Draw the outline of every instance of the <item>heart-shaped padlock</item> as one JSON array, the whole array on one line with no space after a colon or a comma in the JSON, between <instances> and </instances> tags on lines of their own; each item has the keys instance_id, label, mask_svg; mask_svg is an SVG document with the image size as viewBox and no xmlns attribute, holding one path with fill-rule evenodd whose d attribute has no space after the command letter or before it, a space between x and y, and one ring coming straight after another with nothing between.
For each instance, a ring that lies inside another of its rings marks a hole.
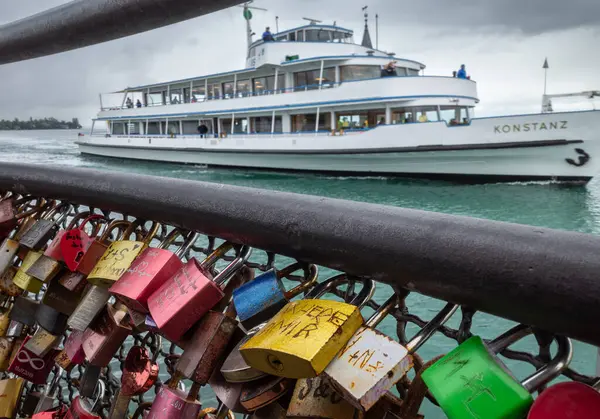
<instances>
[{"instance_id":1,"label":"heart-shaped padlock","mask_svg":"<svg viewBox=\"0 0 600 419\"><path fill-rule=\"evenodd\" d=\"M92 220L105 218L101 215L95 213L84 220L79 227L66 231L60 241L60 247L64 261L70 271L75 271L77 267L78 267L82 257L90 246L94 239L87 234L84 229L86 223ZM93 234L98 232L96 228Z\"/></svg>"}]
</instances>

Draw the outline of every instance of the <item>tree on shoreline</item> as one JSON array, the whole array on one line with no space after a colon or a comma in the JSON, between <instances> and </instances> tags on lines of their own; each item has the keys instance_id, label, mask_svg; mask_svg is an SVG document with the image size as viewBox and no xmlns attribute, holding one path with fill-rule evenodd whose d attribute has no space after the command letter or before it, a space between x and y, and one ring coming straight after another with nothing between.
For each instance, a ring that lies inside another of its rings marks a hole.
<instances>
[{"instance_id":1,"label":"tree on shoreline","mask_svg":"<svg viewBox=\"0 0 600 419\"><path fill-rule=\"evenodd\" d=\"M35 119L31 118L27 120L22 121L17 118L13 120L0 120L0 130L36 130L59 129L81 129L82 127L77 118L72 118L71 122L64 121L60 121L52 117L51 118Z\"/></svg>"}]
</instances>

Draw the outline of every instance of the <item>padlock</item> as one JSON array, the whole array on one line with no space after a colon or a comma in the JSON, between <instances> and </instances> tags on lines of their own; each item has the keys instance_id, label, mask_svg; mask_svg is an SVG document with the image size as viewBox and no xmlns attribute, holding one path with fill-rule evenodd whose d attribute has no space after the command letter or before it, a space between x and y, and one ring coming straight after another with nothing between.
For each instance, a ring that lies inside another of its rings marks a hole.
<instances>
[{"instance_id":1,"label":"padlock","mask_svg":"<svg viewBox=\"0 0 600 419\"><path fill-rule=\"evenodd\" d=\"M50 333L54 335L61 335L65 332L67 325L68 316L42 303L41 305L40 303L36 312L35 317L37 324L46 330Z\"/></svg>"},{"instance_id":2,"label":"padlock","mask_svg":"<svg viewBox=\"0 0 600 419\"><path fill-rule=\"evenodd\" d=\"M162 385L159 389L146 419L197 419L201 409L202 405L197 399L200 388L200 384L194 383L187 395L182 391L178 389L179 377L175 376L169 380L169 385Z\"/></svg>"},{"instance_id":3,"label":"padlock","mask_svg":"<svg viewBox=\"0 0 600 419\"><path fill-rule=\"evenodd\" d=\"M44 283L48 282L58 274L63 268L62 263L45 256L42 253L36 260L26 271L25 273L40 281Z\"/></svg>"},{"instance_id":4,"label":"padlock","mask_svg":"<svg viewBox=\"0 0 600 419\"><path fill-rule=\"evenodd\" d=\"M217 408L212 408L214 407L203 409L199 414L197 419L235 419L234 413L227 408L223 403Z\"/></svg>"},{"instance_id":5,"label":"padlock","mask_svg":"<svg viewBox=\"0 0 600 419\"><path fill-rule=\"evenodd\" d=\"M159 223L153 222L146 236L137 241L125 240L119 240L112 243L90 273L87 278L90 283L108 288L124 274L138 255L148 246L158 231ZM136 221L123 233L123 238L126 239L135 232L140 223ZM136 233L136 239L139 234L140 233Z\"/></svg>"},{"instance_id":6,"label":"padlock","mask_svg":"<svg viewBox=\"0 0 600 419\"><path fill-rule=\"evenodd\" d=\"M63 419L101 419L101 417L98 413L102 407L102 400L104 399L106 386L102 379L97 382L95 393L94 395L96 398L93 403L89 403L86 398L84 398L80 395L73 400Z\"/></svg>"},{"instance_id":7,"label":"padlock","mask_svg":"<svg viewBox=\"0 0 600 419\"><path fill-rule=\"evenodd\" d=\"M205 314L192 329L193 333L185 345L185 349L179 358L176 365L176 371L195 382L203 385L207 384L220 359L224 356L228 345L238 328L238 323L235 319L236 315L235 307L230 297L222 299L230 301L224 312L212 310ZM231 284L247 282L253 278L254 271L244 265L229 282L224 292L233 291L227 289Z\"/></svg>"},{"instance_id":8,"label":"padlock","mask_svg":"<svg viewBox=\"0 0 600 419\"><path fill-rule=\"evenodd\" d=\"M600 394L597 389L599 382L592 387L580 382L572 381L570 382L564 382L555 384L544 390L535 400L528 414L527 419L595 419L599 417L600 411Z\"/></svg>"},{"instance_id":9,"label":"padlock","mask_svg":"<svg viewBox=\"0 0 600 419\"><path fill-rule=\"evenodd\" d=\"M12 197L0 201L0 232L3 236L18 226L19 221L33 214L35 214L45 209L43 200L29 196L25 196L25 197L18 199ZM22 205L35 200L38 200L35 207L28 210L22 207Z\"/></svg>"},{"instance_id":10,"label":"padlock","mask_svg":"<svg viewBox=\"0 0 600 419\"><path fill-rule=\"evenodd\" d=\"M259 380L244 384L240 397L240 402L247 410L251 412L266 406L284 396L294 387L296 380L282 377L267 376Z\"/></svg>"},{"instance_id":11,"label":"padlock","mask_svg":"<svg viewBox=\"0 0 600 419\"><path fill-rule=\"evenodd\" d=\"M314 265L304 266L300 263L295 263L281 270L272 269L257 277L252 281L245 284L238 288L233 294L233 299L241 324L248 330L260 324L269 320L282 309L283 309L290 299L308 290L316 283L318 275L318 268ZM304 267L305 277L303 282L289 291L286 291L281 279Z\"/></svg>"},{"instance_id":12,"label":"padlock","mask_svg":"<svg viewBox=\"0 0 600 419\"><path fill-rule=\"evenodd\" d=\"M57 205L41 218L36 221L19 240L19 244L24 247L34 251L40 251L52 240L58 231L59 227L66 219L73 208L72 204L62 203Z\"/></svg>"},{"instance_id":13,"label":"padlock","mask_svg":"<svg viewBox=\"0 0 600 419\"><path fill-rule=\"evenodd\" d=\"M93 242L100 229L101 223L108 223L109 220L98 214L93 214L86 217L78 227L73 222L68 226L66 230L59 232L59 248L63 261L69 270L75 272L85 254ZM99 221L100 223L95 223L90 236L86 233L85 228L86 224L92 221Z\"/></svg>"},{"instance_id":14,"label":"padlock","mask_svg":"<svg viewBox=\"0 0 600 419\"><path fill-rule=\"evenodd\" d=\"M182 258L196 241L200 234L193 232L187 233L184 243L175 253L167 249L178 236L183 234L176 228L160 244L158 248L146 248L135 260L119 280L114 283L110 289L111 294L118 298L131 309L143 313L148 313L148 297L183 267Z\"/></svg>"},{"instance_id":15,"label":"padlock","mask_svg":"<svg viewBox=\"0 0 600 419\"><path fill-rule=\"evenodd\" d=\"M83 220L90 216L90 211L85 211L75 215L70 222L66 228L58 231L56 235L47 248L44 252L44 256L48 257L60 262L64 262L63 253L60 245L62 237L64 236L66 232L78 226L79 221ZM103 216L98 215L99 218Z\"/></svg>"},{"instance_id":16,"label":"padlock","mask_svg":"<svg viewBox=\"0 0 600 419\"><path fill-rule=\"evenodd\" d=\"M266 376L267 374L260 370L250 367L243 358L240 352L240 347L246 343L251 338L261 329L267 324L265 323L250 330L247 335L242 339L239 342L229 354L222 365L220 371L227 382L232 383L242 383L256 380Z\"/></svg>"},{"instance_id":17,"label":"padlock","mask_svg":"<svg viewBox=\"0 0 600 419\"><path fill-rule=\"evenodd\" d=\"M373 280L364 280L362 290L349 304L330 300L320 300L316 299L332 288L348 281L347 276L343 274L332 278L313 288L305 299L289 303L259 331L240 348L240 353L248 365L273 375L291 378L309 378L320 374L364 322L359 308L368 302L373 295L375 286Z\"/></svg>"},{"instance_id":18,"label":"padlock","mask_svg":"<svg viewBox=\"0 0 600 419\"><path fill-rule=\"evenodd\" d=\"M212 279L209 269L234 245L227 242L218 248L201 263L192 257L174 276L167 281L148 298L148 306L152 317L163 335L172 341L178 341L186 331L220 301L225 296L221 288L222 284L233 276L244 264L252 252L250 247L242 246L236 258L222 271Z\"/></svg>"},{"instance_id":19,"label":"padlock","mask_svg":"<svg viewBox=\"0 0 600 419\"><path fill-rule=\"evenodd\" d=\"M38 259L42 256L41 252L30 250L26 255L16 273L13 279L13 283L17 286L23 290L36 294L40 291L43 285L43 282L27 274L26 272L35 262Z\"/></svg>"},{"instance_id":20,"label":"padlock","mask_svg":"<svg viewBox=\"0 0 600 419\"><path fill-rule=\"evenodd\" d=\"M113 356L118 350L132 330L129 324L129 320L127 312L123 310L117 310L114 306L109 304L106 308L101 316L84 332L83 339L83 347L86 358L90 364L104 367L109 364Z\"/></svg>"},{"instance_id":21,"label":"padlock","mask_svg":"<svg viewBox=\"0 0 600 419\"><path fill-rule=\"evenodd\" d=\"M68 319L66 324L75 330L85 331L89 326L100 314L110 299L110 295L108 289L91 285L73 312Z\"/></svg>"},{"instance_id":22,"label":"padlock","mask_svg":"<svg viewBox=\"0 0 600 419\"><path fill-rule=\"evenodd\" d=\"M255 411L253 411L251 415L248 419L287 419L287 413L293 392L287 392L284 396L272 403Z\"/></svg>"},{"instance_id":23,"label":"padlock","mask_svg":"<svg viewBox=\"0 0 600 419\"><path fill-rule=\"evenodd\" d=\"M18 239L27 228L31 226L29 221L34 222L36 218L30 217L24 219L19 223L18 227L14 229L8 237L4 239L0 247L0 273L5 273L14 263L19 250L19 244Z\"/></svg>"},{"instance_id":24,"label":"padlock","mask_svg":"<svg viewBox=\"0 0 600 419\"><path fill-rule=\"evenodd\" d=\"M24 382L22 378L6 378L0 381L0 418L12 419L16 416L19 403L24 385Z\"/></svg>"},{"instance_id":25,"label":"padlock","mask_svg":"<svg viewBox=\"0 0 600 419\"><path fill-rule=\"evenodd\" d=\"M43 393L41 393L39 400L35 408L34 413L38 413L46 411L52 409L55 401L56 401L56 395L59 383L64 371L61 367L55 373L51 381L47 384L45 389Z\"/></svg>"},{"instance_id":26,"label":"padlock","mask_svg":"<svg viewBox=\"0 0 600 419\"><path fill-rule=\"evenodd\" d=\"M1 337L5 336L10 322L10 308L8 308L0 307L0 337Z\"/></svg>"},{"instance_id":27,"label":"padlock","mask_svg":"<svg viewBox=\"0 0 600 419\"><path fill-rule=\"evenodd\" d=\"M82 293L85 289L88 283L86 279L85 275L79 272L72 272L68 270L64 270L57 278L58 282L65 288L70 291L77 293Z\"/></svg>"},{"instance_id":28,"label":"padlock","mask_svg":"<svg viewBox=\"0 0 600 419\"><path fill-rule=\"evenodd\" d=\"M92 398L97 390L97 384L101 374L103 367L93 365L88 363L85 368L79 379L78 387L80 396L84 398Z\"/></svg>"},{"instance_id":29,"label":"padlock","mask_svg":"<svg viewBox=\"0 0 600 419\"><path fill-rule=\"evenodd\" d=\"M15 338L0 337L0 372L4 372L8 369L10 362L11 355L14 346Z\"/></svg>"},{"instance_id":30,"label":"padlock","mask_svg":"<svg viewBox=\"0 0 600 419\"><path fill-rule=\"evenodd\" d=\"M82 297L82 290L78 292L67 289L60 283L59 278L54 278L49 284L42 298L42 305L49 307L56 311L60 312L64 315L69 316L75 311Z\"/></svg>"},{"instance_id":31,"label":"padlock","mask_svg":"<svg viewBox=\"0 0 600 419\"><path fill-rule=\"evenodd\" d=\"M326 419L354 419L361 417L362 413L356 409L334 390L327 377L321 375L316 377L300 379L296 383L287 413L287 418L301 418L316 417Z\"/></svg>"},{"instance_id":32,"label":"padlock","mask_svg":"<svg viewBox=\"0 0 600 419\"><path fill-rule=\"evenodd\" d=\"M25 348L32 353L39 357L43 357L51 350L55 348L58 344L62 336L52 334L46 330L41 327L38 327L32 338L26 343Z\"/></svg>"},{"instance_id":33,"label":"padlock","mask_svg":"<svg viewBox=\"0 0 600 419\"><path fill-rule=\"evenodd\" d=\"M142 346L134 346L130 348L123 365L123 369L121 377L121 387L118 394L113 403L110 415L110 419L123 419L127 418L129 408L129 404L132 397L143 394L153 387L158 377L159 371L159 367L156 361L160 351L162 342L159 336L156 343L157 349L151 358L148 350Z\"/></svg>"},{"instance_id":34,"label":"padlock","mask_svg":"<svg viewBox=\"0 0 600 419\"><path fill-rule=\"evenodd\" d=\"M11 297L15 297L23 293L23 290L14 284L13 279L17 272L17 268L14 266L9 266L0 276L0 292L4 295Z\"/></svg>"},{"instance_id":35,"label":"padlock","mask_svg":"<svg viewBox=\"0 0 600 419\"><path fill-rule=\"evenodd\" d=\"M116 232L115 240L118 240L120 236L127 228L131 226L130 222L122 220L115 220L109 223L100 237L91 242L91 243L82 256L80 256L78 265L76 271L86 276L88 276L102 257L108 248L112 234Z\"/></svg>"},{"instance_id":36,"label":"padlock","mask_svg":"<svg viewBox=\"0 0 600 419\"><path fill-rule=\"evenodd\" d=\"M328 376L331 383L345 399L359 409L367 411L396 384L413 367L413 362L411 354L420 348L430 336L454 314L458 308L456 304L449 303L404 346L374 328L395 308L399 299L395 293L387 300L351 338L324 370L324 374Z\"/></svg>"},{"instance_id":37,"label":"padlock","mask_svg":"<svg viewBox=\"0 0 600 419\"><path fill-rule=\"evenodd\" d=\"M54 365L54 359L58 351L56 350L50 350L44 357L39 357L30 351L26 349L27 342L31 339L31 336L26 336L23 341L15 357L12 361L8 369L8 371L13 373L35 384L44 384L46 381Z\"/></svg>"},{"instance_id":38,"label":"padlock","mask_svg":"<svg viewBox=\"0 0 600 419\"><path fill-rule=\"evenodd\" d=\"M60 367L67 371L71 370L73 366L82 364L85 360L85 354L83 348L83 334L84 332L73 330L66 339L64 343L63 348L55 358L55 363Z\"/></svg>"},{"instance_id":39,"label":"padlock","mask_svg":"<svg viewBox=\"0 0 600 419\"><path fill-rule=\"evenodd\" d=\"M480 337L474 336L465 341L425 371L422 375L424 381L446 415L451 419L481 418L492 419L515 419L524 417L533 403L532 392L556 377L569 365L572 357L572 344L569 339L559 336L555 337L558 348L555 357L532 375L520 383L510 374L508 370L494 354L503 350L521 338L531 333L531 328L519 325L515 327L486 345Z\"/></svg>"},{"instance_id":40,"label":"padlock","mask_svg":"<svg viewBox=\"0 0 600 419\"><path fill-rule=\"evenodd\" d=\"M9 315L12 325L9 325L9 329L5 335L11 337L16 336L20 336L22 332L22 327L19 328L18 325L33 327L35 324L35 315L39 306L38 302L23 296L20 296L15 299Z\"/></svg>"},{"instance_id":41,"label":"padlock","mask_svg":"<svg viewBox=\"0 0 600 419\"><path fill-rule=\"evenodd\" d=\"M32 419L64 419L68 409L65 405L61 405L51 410L34 414L31 418Z\"/></svg>"}]
</instances>

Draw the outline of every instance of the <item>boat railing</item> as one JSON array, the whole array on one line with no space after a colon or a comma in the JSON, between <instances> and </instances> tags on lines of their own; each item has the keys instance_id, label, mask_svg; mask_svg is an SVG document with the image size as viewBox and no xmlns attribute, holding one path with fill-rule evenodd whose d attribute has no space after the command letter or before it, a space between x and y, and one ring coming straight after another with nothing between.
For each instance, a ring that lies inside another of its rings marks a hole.
<instances>
[{"instance_id":1,"label":"boat railing","mask_svg":"<svg viewBox=\"0 0 600 419\"><path fill-rule=\"evenodd\" d=\"M239 139L247 138L278 137L282 136L291 137L337 136L361 134L378 127L374 127L372 128L346 128L342 130L331 130L327 129L314 131L316 130L285 132L262 132L242 133L238 132L232 133L222 133L221 135L212 133L202 136L199 134L181 134L177 133L171 134L138 134L134 133L130 134L112 134L96 132L90 135L90 137L97 138L146 138L150 139L155 138L178 138L204 140L211 139L220 139L230 137L241 138Z\"/></svg>"}]
</instances>

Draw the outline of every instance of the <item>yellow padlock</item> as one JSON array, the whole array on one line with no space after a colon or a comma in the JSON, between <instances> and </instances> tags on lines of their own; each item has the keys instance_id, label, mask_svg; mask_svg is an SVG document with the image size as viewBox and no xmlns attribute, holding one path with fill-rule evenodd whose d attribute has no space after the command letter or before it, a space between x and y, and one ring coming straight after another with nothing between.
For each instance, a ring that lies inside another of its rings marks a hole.
<instances>
[{"instance_id":1,"label":"yellow padlock","mask_svg":"<svg viewBox=\"0 0 600 419\"><path fill-rule=\"evenodd\" d=\"M363 287L361 291L349 304L330 300L322 300L316 299L339 285L348 281L346 275L338 275L318 285L302 300L289 303L249 340L240 347L240 353L249 366L272 375L290 378L309 378L320 374L364 322L359 309L369 301L376 289L373 280L361 280Z\"/></svg>"},{"instance_id":2,"label":"yellow padlock","mask_svg":"<svg viewBox=\"0 0 600 419\"><path fill-rule=\"evenodd\" d=\"M0 418L12 418L16 416L16 412L22 393L24 382L23 378L9 378L0 380Z\"/></svg>"},{"instance_id":3,"label":"yellow padlock","mask_svg":"<svg viewBox=\"0 0 600 419\"><path fill-rule=\"evenodd\" d=\"M159 226L157 222L153 222L146 237L141 237L139 232L136 233L136 241L128 240L119 240L112 243L110 245L88 276L88 281L94 285L108 288L124 274L138 255L148 246L157 233ZM123 234L123 238L127 238L136 231L141 222L136 220Z\"/></svg>"},{"instance_id":4,"label":"yellow padlock","mask_svg":"<svg viewBox=\"0 0 600 419\"><path fill-rule=\"evenodd\" d=\"M41 289L43 285L43 282L26 273L27 270L32 266L35 261L41 257L43 253L40 251L36 251L30 250L25 257L21 265L17 271L13 279L13 283L22 289L32 293L37 294Z\"/></svg>"}]
</instances>

